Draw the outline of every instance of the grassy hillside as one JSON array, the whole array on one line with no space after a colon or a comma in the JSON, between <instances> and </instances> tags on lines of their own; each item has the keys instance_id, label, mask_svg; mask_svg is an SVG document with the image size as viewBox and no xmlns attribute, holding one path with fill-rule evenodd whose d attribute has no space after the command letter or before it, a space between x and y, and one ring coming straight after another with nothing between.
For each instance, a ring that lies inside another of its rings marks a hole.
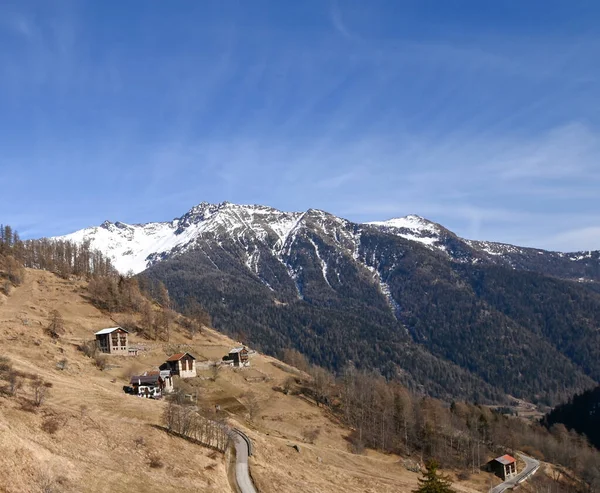
<instances>
[{"instance_id":1,"label":"grassy hillside","mask_svg":"<svg viewBox=\"0 0 600 493\"><path fill-rule=\"evenodd\" d=\"M220 454L167 434L151 426L159 423L165 403L125 395L121 390L132 372L157 366L174 350L185 348L201 359L219 359L236 342L210 329L190 340L176 330L168 343L131 338L142 350L137 358L110 358L112 369L101 371L76 348L98 329L116 324L119 314L108 317L88 302L85 282L64 280L44 271L27 270L22 284L0 298L0 336L2 340L2 353L18 371L25 375L25 383L15 398L4 391L0 397L0 487L9 492L36 491L118 492L133 491L230 491L225 458ZM237 372L222 369L215 381L196 379L187 387L188 391L198 391L198 399L209 404L220 403L237 425L246 429L256 445L251 464L252 474L261 492L302 491L322 492L341 491L409 491L417 485L417 474L406 470L402 457L370 451L361 456L350 453L346 439L349 431L334 420L322 409L303 398L273 391L294 372L272 358L257 354L252 357L250 370ZM31 405L32 393L29 383L35 374L51 384L46 401L38 408ZM52 310L58 310L64 318L66 332L55 343L44 331ZM457 485L457 489L466 493L478 491L478 484L488 484L490 478L482 474ZM253 421L247 420L250 402L258 403ZM67 360L66 370L57 369L57 363Z\"/></svg>"}]
</instances>

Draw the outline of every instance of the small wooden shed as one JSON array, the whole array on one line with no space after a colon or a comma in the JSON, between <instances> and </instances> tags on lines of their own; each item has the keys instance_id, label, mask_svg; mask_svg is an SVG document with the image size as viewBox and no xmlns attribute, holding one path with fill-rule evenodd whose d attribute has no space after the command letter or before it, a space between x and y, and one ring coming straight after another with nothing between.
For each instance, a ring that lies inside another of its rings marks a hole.
<instances>
[{"instance_id":1,"label":"small wooden shed","mask_svg":"<svg viewBox=\"0 0 600 493\"><path fill-rule=\"evenodd\" d=\"M248 353L249 355L248 349L244 346L240 346L242 347L237 347L230 350L228 356L226 360L231 364L236 367L244 367L249 366L249 358Z\"/></svg>"},{"instance_id":2,"label":"small wooden shed","mask_svg":"<svg viewBox=\"0 0 600 493\"><path fill-rule=\"evenodd\" d=\"M95 333L96 340L98 348L103 353L129 356L128 331L118 326L117 327L107 328L101 330Z\"/></svg>"},{"instance_id":3,"label":"small wooden shed","mask_svg":"<svg viewBox=\"0 0 600 493\"><path fill-rule=\"evenodd\" d=\"M506 454L492 460L488 463L489 469L502 479L505 480L516 475L517 473L517 464L515 458L507 454Z\"/></svg>"}]
</instances>

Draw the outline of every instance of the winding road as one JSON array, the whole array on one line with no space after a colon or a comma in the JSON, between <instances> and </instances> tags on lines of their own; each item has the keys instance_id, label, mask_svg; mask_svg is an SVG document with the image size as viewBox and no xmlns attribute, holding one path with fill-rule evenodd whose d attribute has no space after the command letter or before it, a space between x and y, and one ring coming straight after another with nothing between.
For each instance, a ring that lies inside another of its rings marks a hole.
<instances>
[{"instance_id":1,"label":"winding road","mask_svg":"<svg viewBox=\"0 0 600 493\"><path fill-rule=\"evenodd\" d=\"M504 482L488 491L490 493L502 493L506 490L515 487L519 483L523 482L536 472L540 465L539 461L537 460L519 453L519 457L524 461L526 465L524 469L518 474L510 478Z\"/></svg>"},{"instance_id":2,"label":"winding road","mask_svg":"<svg viewBox=\"0 0 600 493\"><path fill-rule=\"evenodd\" d=\"M251 443L248 437L241 431L234 429L233 428L231 436L236 450L236 463L235 474L237 483L241 493L257 493L249 474L248 459L249 454L251 454Z\"/></svg>"}]
</instances>

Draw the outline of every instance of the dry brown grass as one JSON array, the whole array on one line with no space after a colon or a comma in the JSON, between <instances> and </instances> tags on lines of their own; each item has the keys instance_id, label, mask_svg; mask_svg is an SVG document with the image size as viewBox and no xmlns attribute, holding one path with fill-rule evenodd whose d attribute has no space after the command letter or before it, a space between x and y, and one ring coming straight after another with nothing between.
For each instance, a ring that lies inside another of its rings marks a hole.
<instances>
[{"instance_id":1,"label":"dry brown grass","mask_svg":"<svg viewBox=\"0 0 600 493\"><path fill-rule=\"evenodd\" d=\"M184 330L173 330L169 343L130 338L140 350L138 358L108 357L109 366L102 371L78 347L101 328L115 325L120 315L110 318L87 302L84 283L63 280L45 272L28 270L22 285L0 300L0 336L3 342L2 350L19 372L40 376L53 384L44 403L34 412L23 411L22 404L31 401L31 389L25 385L17 397L0 395L0 488L10 492L36 491L111 492L230 491L224 455L167 434L152 426L159 423L165 403L133 397L121 392L132 374L157 367L174 348L184 348L202 360L220 360L236 342L211 329L205 329L190 340ZM406 470L402 458L367 450L362 456L348 452L347 430L331 420L323 411L300 397L275 391L272 387L284 387L291 376L302 374L272 358L256 354L251 359L251 367L267 377L264 381L248 381L244 370L221 369L216 380L199 378L186 382L186 392L197 394L199 404L211 410L220 405L222 414L248 433L255 445L255 454L250 461L252 476L261 492L408 492L416 487L418 474ZM56 342L43 333L49 314L55 309L63 315L65 332ZM479 477L456 485L458 492L473 493L486 483ZM65 359L69 364L56 366Z\"/></svg>"}]
</instances>

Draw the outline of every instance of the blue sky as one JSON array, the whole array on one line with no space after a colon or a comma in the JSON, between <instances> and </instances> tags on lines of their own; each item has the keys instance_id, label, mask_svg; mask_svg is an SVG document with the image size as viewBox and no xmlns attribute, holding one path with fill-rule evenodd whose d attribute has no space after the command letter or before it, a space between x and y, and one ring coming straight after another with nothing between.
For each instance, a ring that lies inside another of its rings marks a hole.
<instances>
[{"instance_id":1,"label":"blue sky","mask_svg":"<svg viewBox=\"0 0 600 493\"><path fill-rule=\"evenodd\" d=\"M435 220L464 236L565 250L600 249L600 31L600 6L597 2L424 0L406 1L175 1L4 1L0 6L0 221L14 225L25 237L63 234L108 220L130 222L170 220L202 201L266 204L285 210L320 208L355 221L381 220L413 213Z\"/></svg>"}]
</instances>

